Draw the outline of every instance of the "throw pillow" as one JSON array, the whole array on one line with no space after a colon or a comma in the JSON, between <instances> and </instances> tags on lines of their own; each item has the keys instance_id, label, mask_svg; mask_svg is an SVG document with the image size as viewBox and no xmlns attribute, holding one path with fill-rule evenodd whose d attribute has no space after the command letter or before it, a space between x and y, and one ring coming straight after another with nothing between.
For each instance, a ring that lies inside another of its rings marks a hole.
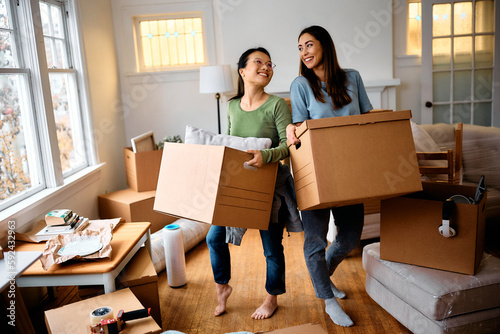
<instances>
[{"instance_id":1,"label":"throw pillow","mask_svg":"<svg viewBox=\"0 0 500 334\"><path fill-rule=\"evenodd\" d=\"M222 134L217 134L188 125L187 124L185 135L185 143L191 144L212 145L216 145L225 146L243 151L250 150L257 150L268 149L271 147L272 143L271 139L265 138L248 137L246 138Z\"/></svg>"}]
</instances>

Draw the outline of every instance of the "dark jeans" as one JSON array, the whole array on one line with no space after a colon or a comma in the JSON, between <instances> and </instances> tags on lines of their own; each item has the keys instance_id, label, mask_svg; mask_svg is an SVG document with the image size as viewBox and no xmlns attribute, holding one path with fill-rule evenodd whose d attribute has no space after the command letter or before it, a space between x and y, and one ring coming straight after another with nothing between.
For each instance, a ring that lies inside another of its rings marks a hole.
<instances>
[{"instance_id":1,"label":"dark jeans","mask_svg":"<svg viewBox=\"0 0 500 334\"><path fill-rule=\"evenodd\" d=\"M315 292L318 298L326 299L335 298L330 286L330 277L340 263L359 243L364 223L364 208L363 204L316 210L302 211L302 219L304 227L304 252L306 264L308 268ZM336 239L328 246L327 236L330 214L330 209L333 214L337 231Z\"/></svg>"},{"instance_id":2,"label":"dark jeans","mask_svg":"<svg viewBox=\"0 0 500 334\"><path fill-rule=\"evenodd\" d=\"M267 292L272 295L279 295L285 293L285 261L282 243L284 226L283 223L269 223L269 230L260 230L260 234L267 266L266 283L265 287ZM231 265L230 254L228 245L225 241L225 227L212 225L207 235L206 239L209 250L211 263L215 282L219 284L224 284L228 283L231 277Z\"/></svg>"}]
</instances>

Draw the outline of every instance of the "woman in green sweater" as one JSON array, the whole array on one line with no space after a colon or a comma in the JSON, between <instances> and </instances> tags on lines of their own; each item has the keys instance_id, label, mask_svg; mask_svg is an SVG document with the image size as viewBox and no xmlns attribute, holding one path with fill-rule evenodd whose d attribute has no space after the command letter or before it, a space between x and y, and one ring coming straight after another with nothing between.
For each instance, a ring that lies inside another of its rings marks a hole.
<instances>
[{"instance_id":1,"label":"woman in green sweater","mask_svg":"<svg viewBox=\"0 0 500 334\"><path fill-rule=\"evenodd\" d=\"M265 164L279 161L289 156L289 152L286 142L286 128L291 122L291 115L287 103L281 98L267 93L263 90L269 83L273 75L275 66L271 61L269 53L266 49L260 47L247 50L241 56L238 63L238 93L230 100L227 112L228 118L227 134L240 137L248 137L269 138L273 141L271 148L263 150L247 150L253 154L253 158L247 162L249 166L261 167ZM250 317L257 319L265 319L272 316L278 305L277 296L285 292L285 262L282 243L283 231L286 222L289 231L300 231L302 227L294 201L294 190L285 187L285 182L278 182L289 170L281 165L279 169L276 189L286 189L280 193L275 192L273 208L278 207L271 219L268 230L260 230L267 265L266 286L267 295L265 301ZM225 235L233 228L212 225L207 236L207 240L217 293L218 303L214 314L218 316L225 312L227 300L232 291L232 287L228 284L231 277L231 265L229 249L226 240L235 240L234 235L230 236ZM236 241L235 245L240 243L237 236ZM241 231L240 240L244 231Z\"/></svg>"}]
</instances>

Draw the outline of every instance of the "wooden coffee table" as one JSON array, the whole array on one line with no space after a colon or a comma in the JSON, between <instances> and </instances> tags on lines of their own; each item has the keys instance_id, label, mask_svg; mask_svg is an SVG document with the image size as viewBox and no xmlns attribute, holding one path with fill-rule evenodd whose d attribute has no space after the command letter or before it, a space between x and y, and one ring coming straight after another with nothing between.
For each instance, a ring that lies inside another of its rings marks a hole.
<instances>
[{"instance_id":1,"label":"wooden coffee table","mask_svg":"<svg viewBox=\"0 0 500 334\"><path fill-rule=\"evenodd\" d=\"M105 293L116 291L115 282L115 278L132 258L144 243L150 255L151 254L150 233L150 228L151 224L148 222L132 222L130 223L123 223L114 229L111 244L112 250L111 259L104 259L92 261L73 261L60 264L55 264L45 271L40 261L35 262L16 280L17 286L24 287L59 286L94 285L103 285ZM17 242L16 247L16 252L27 251L42 251L45 247L45 243L38 244L21 242Z\"/></svg>"}]
</instances>

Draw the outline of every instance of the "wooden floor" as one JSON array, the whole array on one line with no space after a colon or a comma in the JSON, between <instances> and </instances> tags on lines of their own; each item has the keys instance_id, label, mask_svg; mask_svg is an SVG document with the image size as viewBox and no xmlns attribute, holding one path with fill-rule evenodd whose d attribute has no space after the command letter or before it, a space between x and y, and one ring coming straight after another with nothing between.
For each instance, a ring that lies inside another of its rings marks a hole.
<instances>
[{"instance_id":1,"label":"wooden floor","mask_svg":"<svg viewBox=\"0 0 500 334\"><path fill-rule=\"evenodd\" d=\"M216 304L216 297L208 251L206 243L202 242L186 254L188 284L181 288L169 288L165 270L159 274L159 293L162 310L163 329L195 334L218 334L242 331L254 332L278 329L309 323L317 322L330 333L411 333L369 297L364 289L365 275L361 260L361 251L365 241L341 263L333 277L337 287L347 292L347 298L338 302L355 323L353 327L345 328L335 325L324 311L324 302L316 298L305 263L302 249L303 241L303 233L285 234L283 241L287 266L286 277L287 293L278 298L279 306L272 318L264 320L253 320L250 316L265 298L265 261L258 231L248 230L240 247L231 246L232 263L233 267L231 283L233 292L228 301L227 312L218 318L213 315ZM61 287L56 289L56 295L54 299L47 300L38 308L30 312L37 333L46 333L42 310L58 307L79 300L76 287Z\"/></svg>"},{"instance_id":2,"label":"wooden floor","mask_svg":"<svg viewBox=\"0 0 500 334\"><path fill-rule=\"evenodd\" d=\"M347 292L349 298L339 301L342 307L356 324L351 328L343 328L335 325L324 311L324 302L315 296L305 263L302 249L303 241L303 233L291 233L289 237L285 234L284 241L286 264L286 283L287 293L278 298L279 306L272 318L264 320L253 320L250 316L260 305L266 296L265 285L265 260L258 231L249 230L245 236L241 246L231 246L232 264L232 278L230 284L233 288L233 292L228 301L227 312L219 317L214 317L213 312L216 306L216 297L208 251L206 243L201 243L186 255L188 284L184 287L175 289L168 286L167 278L164 271L160 276L159 292L162 303L162 314L163 328L192 334L223 333L242 331L254 332L274 330L308 323L317 322L330 333L411 333L369 297L364 289L365 275L361 260L362 244L341 264L334 275L334 281L337 286Z\"/></svg>"}]
</instances>

